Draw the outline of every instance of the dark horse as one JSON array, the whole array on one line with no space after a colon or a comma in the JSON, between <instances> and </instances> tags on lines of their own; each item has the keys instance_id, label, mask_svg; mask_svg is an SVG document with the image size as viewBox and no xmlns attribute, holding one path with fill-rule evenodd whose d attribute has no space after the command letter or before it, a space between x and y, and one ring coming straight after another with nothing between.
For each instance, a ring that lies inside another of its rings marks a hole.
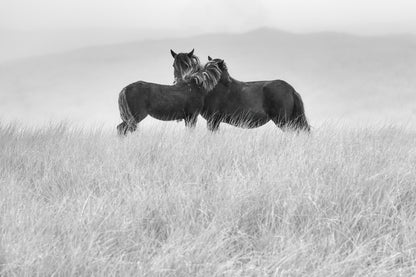
<instances>
[{"instance_id":1,"label":"dark horse","mask_svg":"<svg viewBox=\"0 0 416 277\"><path fill-rule=\"evenodd\" d=\"M198 58L193 55L193 50L189 53L183 53L177 54L170 50L175 58L173 66L176 70L187 66L187 70L179 70L181 78L175 78L175 85L164 85L140 81L130 84L121 91L119 95L119 105L120 115L123 122L117 126L118 134L123 135L135 131L139 122L149 115L160 120L184 120L187 127L195 127L198 114L202 111L204 100L206 93L214 88L222 75L217 63L206 64L205 68L200 66Z\"/></svg>"},{"instance_id":2,"label":"dark horse","mask_svg":"<svg viewBox=\"0 0 416 277\"><path fill-rule=\"evenodd\" d=\"M262 81L244 82L236 80L229 75L227 67L223 59L213 59L209 56L207 65L214 62L219 67L222 72L220 81L214 89L206 95L203 108L201 114L207 121L208 130L217 131L221 122L224 122L238 127L253 128L261 126L272 120L279 127L283 130L311 131L305 115L303 102L300 96L291 85L282 80Z\"/></svg>"}]
</instances>

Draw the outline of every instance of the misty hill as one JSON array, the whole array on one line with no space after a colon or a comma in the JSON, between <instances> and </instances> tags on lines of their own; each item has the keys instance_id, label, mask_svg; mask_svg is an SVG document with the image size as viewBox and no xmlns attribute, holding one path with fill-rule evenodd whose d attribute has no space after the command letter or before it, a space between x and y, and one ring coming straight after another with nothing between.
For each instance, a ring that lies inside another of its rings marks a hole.
<instances>
[{"instance_id":1,"label":"misty hill","mask_svg":"<svg viewBox=\"0 0 416 277\"><path fill-rule=\"evenodd\" d=\"M35 31L0 29L0 36L1 40L0 49L0 62L9 61L15 59L25 58L33 56L43 55L68 51L79 48L102 45L161 38L174 37L184 37L186 34L181 35L167 30L131 29L104 29L100 28L84 29L53 30Z\"/></svg>"},{"instance_id":2,"label":"misty hill","mask_svg":"<svg viewBox=\"0 0 416 277\"><path fill-rule=\"evenodd\" d=\"M61 53L41 56L0 63L0 118L8 120L16 118L29 122L38 122L51 119L68 119L83 122L97 121L113 124L119 121L117 102L118 92L127 84L139 80L170 84L173 80L172 58L169 52L170 47L178 52L190 51L193 47L203 62L208 55L225 59L231 75L238 80L282 79L292 84L304 99L307 114L312 122L334 119L391 121L397 118L409 120L416 119L416 40L414 36L399 35L393 36L365 37L334 33L294 34L268 29L260 29L242 34L212 34L179 39L150 40L118 44L89 47Z\"/></svg>"}]
</instances>

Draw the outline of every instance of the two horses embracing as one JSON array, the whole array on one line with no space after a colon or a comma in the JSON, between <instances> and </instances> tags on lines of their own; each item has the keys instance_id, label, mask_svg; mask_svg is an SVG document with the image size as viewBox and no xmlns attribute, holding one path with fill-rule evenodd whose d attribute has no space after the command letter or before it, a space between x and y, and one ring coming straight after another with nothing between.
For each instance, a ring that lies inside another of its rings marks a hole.
<instances>
[{"instance_id":1,"label":"two horses embracing","mask_svg":"<svg viewBox=\"0 0 416 277\"><path fill-rule=\"evenodd\" d=\"M227 65L223 59L208 57L208 61L205 65L201 64L199 58L194 54L194 50L188 53L176 53L171 50L171 54L174 59L173 63L175 80L173 85L165 85L139 81L126 86L119 94L119 107L122 123L117 126L118 134L123 135L135 131L139 122L149 115L160 120L184 120L185 125L192 128L196 125L198 114L206 119L208 130L217 131L221 122L244 128L253 128L261 126L272 120L281 130L311 131L306 118L302 99L292 86L283 80L257 81L245 82L237 80L230 76Z\"/></svg>"}]
</instances>

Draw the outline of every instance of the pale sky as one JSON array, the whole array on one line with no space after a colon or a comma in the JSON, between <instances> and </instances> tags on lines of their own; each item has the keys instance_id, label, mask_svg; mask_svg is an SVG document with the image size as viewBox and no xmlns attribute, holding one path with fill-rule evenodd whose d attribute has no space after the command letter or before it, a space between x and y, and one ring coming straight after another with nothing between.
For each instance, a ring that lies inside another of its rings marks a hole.
<instances>
[{"instance_id":1,"label":"pale sky","mask_svg":"<svg viewBox=\"0 0 416 277\"><path fill-rule=\"evenodd\" d=\"M410 0L269 0L170 0L29 0L0 0L1 5L0 14L0 29L9 29L38 30L49 29L109 28L150 29L168 29L187 32L194 32L244 31L260 27L269 27L298 32L323 31L335 31L355 33L398 33L407 32L416 33L416 0Z\"/></svg>"}]
</instances>

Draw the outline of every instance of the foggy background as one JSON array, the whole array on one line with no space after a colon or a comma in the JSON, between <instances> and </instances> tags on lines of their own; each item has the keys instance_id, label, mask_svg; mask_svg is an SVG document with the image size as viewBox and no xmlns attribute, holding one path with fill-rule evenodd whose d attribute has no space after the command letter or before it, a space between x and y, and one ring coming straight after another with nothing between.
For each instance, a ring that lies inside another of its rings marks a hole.
<instances>
[{"instance_id":1,"label":"foggy background","mask_svg":"<svg viewBox=\"0 0 416 277\"><path fill-rule=\"evenodd\" d=\"M293 85L303 98L307 115L313 126L331 119L349 123L379 123L388 122L411 123L416 121L416 6L411 0L383 1L368 0L262 1L214 0L194 1L186 0L172 1L92 0L56 1L2 0L0 12L0 122L18 121L28 125L36 125L54 121L66 120L82 124L99 124L111 127L120 122L117 103L118 92L125 86L138 80L168 84L173 82L172 58L168 49L184 52L195 48L195 53L205 63L208 55L224 59L228 65L231 76L242 81L276 79L283 79ZM144 124L152 124L156 121L147 117Z\"/></svg>"}]
</instances>

